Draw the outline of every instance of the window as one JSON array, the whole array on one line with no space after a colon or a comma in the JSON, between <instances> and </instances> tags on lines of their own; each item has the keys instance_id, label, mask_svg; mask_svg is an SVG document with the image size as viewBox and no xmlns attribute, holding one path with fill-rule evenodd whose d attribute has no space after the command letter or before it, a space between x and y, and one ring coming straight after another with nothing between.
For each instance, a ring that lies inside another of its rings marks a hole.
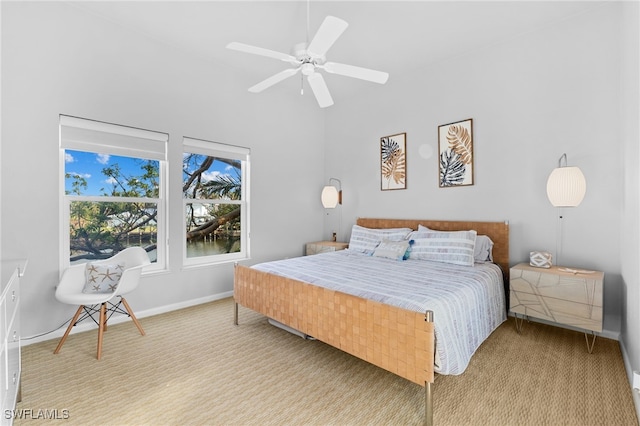
<instances>
[{"instance_id":1,"label":"window","mask_svg":"<svg viewBox=\"0 0 640 426\"><path fill-rule=\"evenodd\" d=\"M195 265L226 261L230 261L247 258L249 254L248 221L248 189L249 149L189 138L184 138L183 169L183 191L185 240L184 265Z\"/></svg>"},{"instance_id":2,"label":"window","mask_svg":"<svg viewBox=\"0 0 640 426\"><path fill-rule=\"evenodd\" d=\"M60 146L61 150L63 199L61 205L63 253L61 262L63 268L70 264L110 257L129 246L141 246L146 249L153 263L149 269L164 269L166 256L166 226L165 187L167 134L62 115L60 119Z\"/></svg>"}]
</instances>

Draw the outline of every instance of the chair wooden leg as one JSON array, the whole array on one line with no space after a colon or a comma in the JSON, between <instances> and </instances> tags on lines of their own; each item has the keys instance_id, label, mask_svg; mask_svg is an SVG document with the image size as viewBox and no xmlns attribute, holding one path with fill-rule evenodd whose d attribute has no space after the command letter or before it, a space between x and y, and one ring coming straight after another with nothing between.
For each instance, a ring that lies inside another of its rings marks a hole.
<instances>
[{"instance_id":1,"label":"chair wooden leg","mask_svg":"<svg viewBox=\"0 0 640 426\"><path fill-rule=\"evenodd\" d=\"M77 311L70 323L65 333L54 351L54 354L58 354L75 324L83 310L84 306L80 306Z\"/></svg>"},{"instance_id":2,"label":"chair wooden leg","mask_svg":"<svg viewBox=\"0 0 640 426\"><path fill-rule=\"evenodd\" d=\"M103 335L106 324L106 303L102 303L100 309L99 325L98 332L97 356L97 359L100 360L101 356L103 340Z\"/></svg>"},{"instance_id":3,"label":"chair wooden leg","mask_svg":"<svg viewBox=\"0 0 640 426\"><path fill-rule=\"evenodd\" d=\"M135 316L132 310L124 297L121 296L122 303L124 304L125 308L136 326L141 334L141 335L145 336L145 333L141 325Z\"/></svg>"}]
</instances>

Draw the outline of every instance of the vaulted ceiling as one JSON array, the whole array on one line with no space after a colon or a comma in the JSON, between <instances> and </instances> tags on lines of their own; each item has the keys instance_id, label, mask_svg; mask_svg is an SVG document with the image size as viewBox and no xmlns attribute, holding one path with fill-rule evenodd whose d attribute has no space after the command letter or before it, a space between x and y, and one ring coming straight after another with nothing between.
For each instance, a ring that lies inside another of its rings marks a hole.
<instances>
[{"instance_id":1,"label":"vaulted ceiling","mask_svg":"<svg viewBox=\"0 0 640 426\"><path fill-rule=\"evenodd\" d=\"M405 72L423 68L440 61L559 23L575 15L600 6L604 1L358 1L145 1L69 2L74 6L134 31L211 61L227 64L240 70L239 78L245 79L247 88L288 67L286 63L273 59L229 50L224 47L230 42L236 41L290 54L293 45L307 40L307 32L311 39L326 16L333 15L348 22L349 26L328 52L327 60L384 71L390 74L389 80L402 79ZM346 96L354 90L375 84L337 75L324 75L333 97ZM299 91L301 79L293 78L278 84L280 89Z\"/></svg>"}]
</instances>

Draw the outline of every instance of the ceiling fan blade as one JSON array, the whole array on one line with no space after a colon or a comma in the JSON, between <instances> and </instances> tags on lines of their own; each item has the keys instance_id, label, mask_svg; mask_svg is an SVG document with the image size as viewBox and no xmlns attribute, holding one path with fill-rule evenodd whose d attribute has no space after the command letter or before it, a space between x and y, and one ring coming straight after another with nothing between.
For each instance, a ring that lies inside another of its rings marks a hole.
<instances>
[{"instance_id":1,"label":"ceiling fan blade","mask_svg":"<svg viewBox=\"0 0 640 426\"><path fill-rule=\"evenodd\" d=\"M312 56L323 57L328 50L345 30L348 26L347 22L341 19L331 16L327 16L323 22L307 48L308 53Z\"/></svg>"},{"instance_id":2,"label":"ceiling fan blade","mask_svg":"<svg viewBox=\"0 0 640 426\"><path fill-rule=\"evenodd\" d=\"M328 62L321 66L321 68L330 73L361 79L381 84L385 84L388 79L388 73L360 67L332 62Z\"/></svg>"},{"instance_id":3,"label":"ceiling fan blade","mask_svg":"<svg viewBox=\"0 0 640 426\"><path fill-rule=\"evenodd\" d=\"M226 47L226 48L246 53L254 54L268 57L281 60L286 62L297 63L296 58L288 54L283 53L271 50L249 45L237 42L230 42Z\"/></svg>"},{"instance_id":4,"label":"ceiling fan blade","mask_svg":"<svg viewBox=\"0 0 640 426\"><path fill-rule=\"evenodd\" d=\"M327 86L321 74L317 73L312 73L307 78L309 84L320 107L323 108L333 105L333 100L330 94Z\"/></svg>"},{"instance_id":5,"label":"ceiling fan blade","mask_svg":"<svg viewBox=\"0 0 640 426\"><path fill-rule=\"evenodd\" d=\"M300 70L300 66L299 68L286 69L249 88L249 92L258 93L296 74Z\"/></svg>"}]
</instances>

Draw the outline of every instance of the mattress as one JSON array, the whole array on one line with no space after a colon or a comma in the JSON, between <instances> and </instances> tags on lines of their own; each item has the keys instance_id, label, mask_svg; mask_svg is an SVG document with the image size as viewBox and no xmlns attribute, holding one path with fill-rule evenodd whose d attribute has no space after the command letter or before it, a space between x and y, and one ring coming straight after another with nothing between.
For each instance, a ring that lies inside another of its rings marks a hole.
<instances>
[{"instance_id":1,"label":"mattress","mask_svg":"<svg viewBox=\"0 0 640 426\"><path fill-rule=\"evenodd\" d=\"M473 354L482 343L506 318L505 300L502 270L493 263L476 264L472 267L422 260L412 260L401 261L370 256L346 250L256 264L252 268L409 310L423 313L430 309L434 314L436 346L435 371L440 374L457 375L465 371Z\"/></svg>"}]
</instances>

